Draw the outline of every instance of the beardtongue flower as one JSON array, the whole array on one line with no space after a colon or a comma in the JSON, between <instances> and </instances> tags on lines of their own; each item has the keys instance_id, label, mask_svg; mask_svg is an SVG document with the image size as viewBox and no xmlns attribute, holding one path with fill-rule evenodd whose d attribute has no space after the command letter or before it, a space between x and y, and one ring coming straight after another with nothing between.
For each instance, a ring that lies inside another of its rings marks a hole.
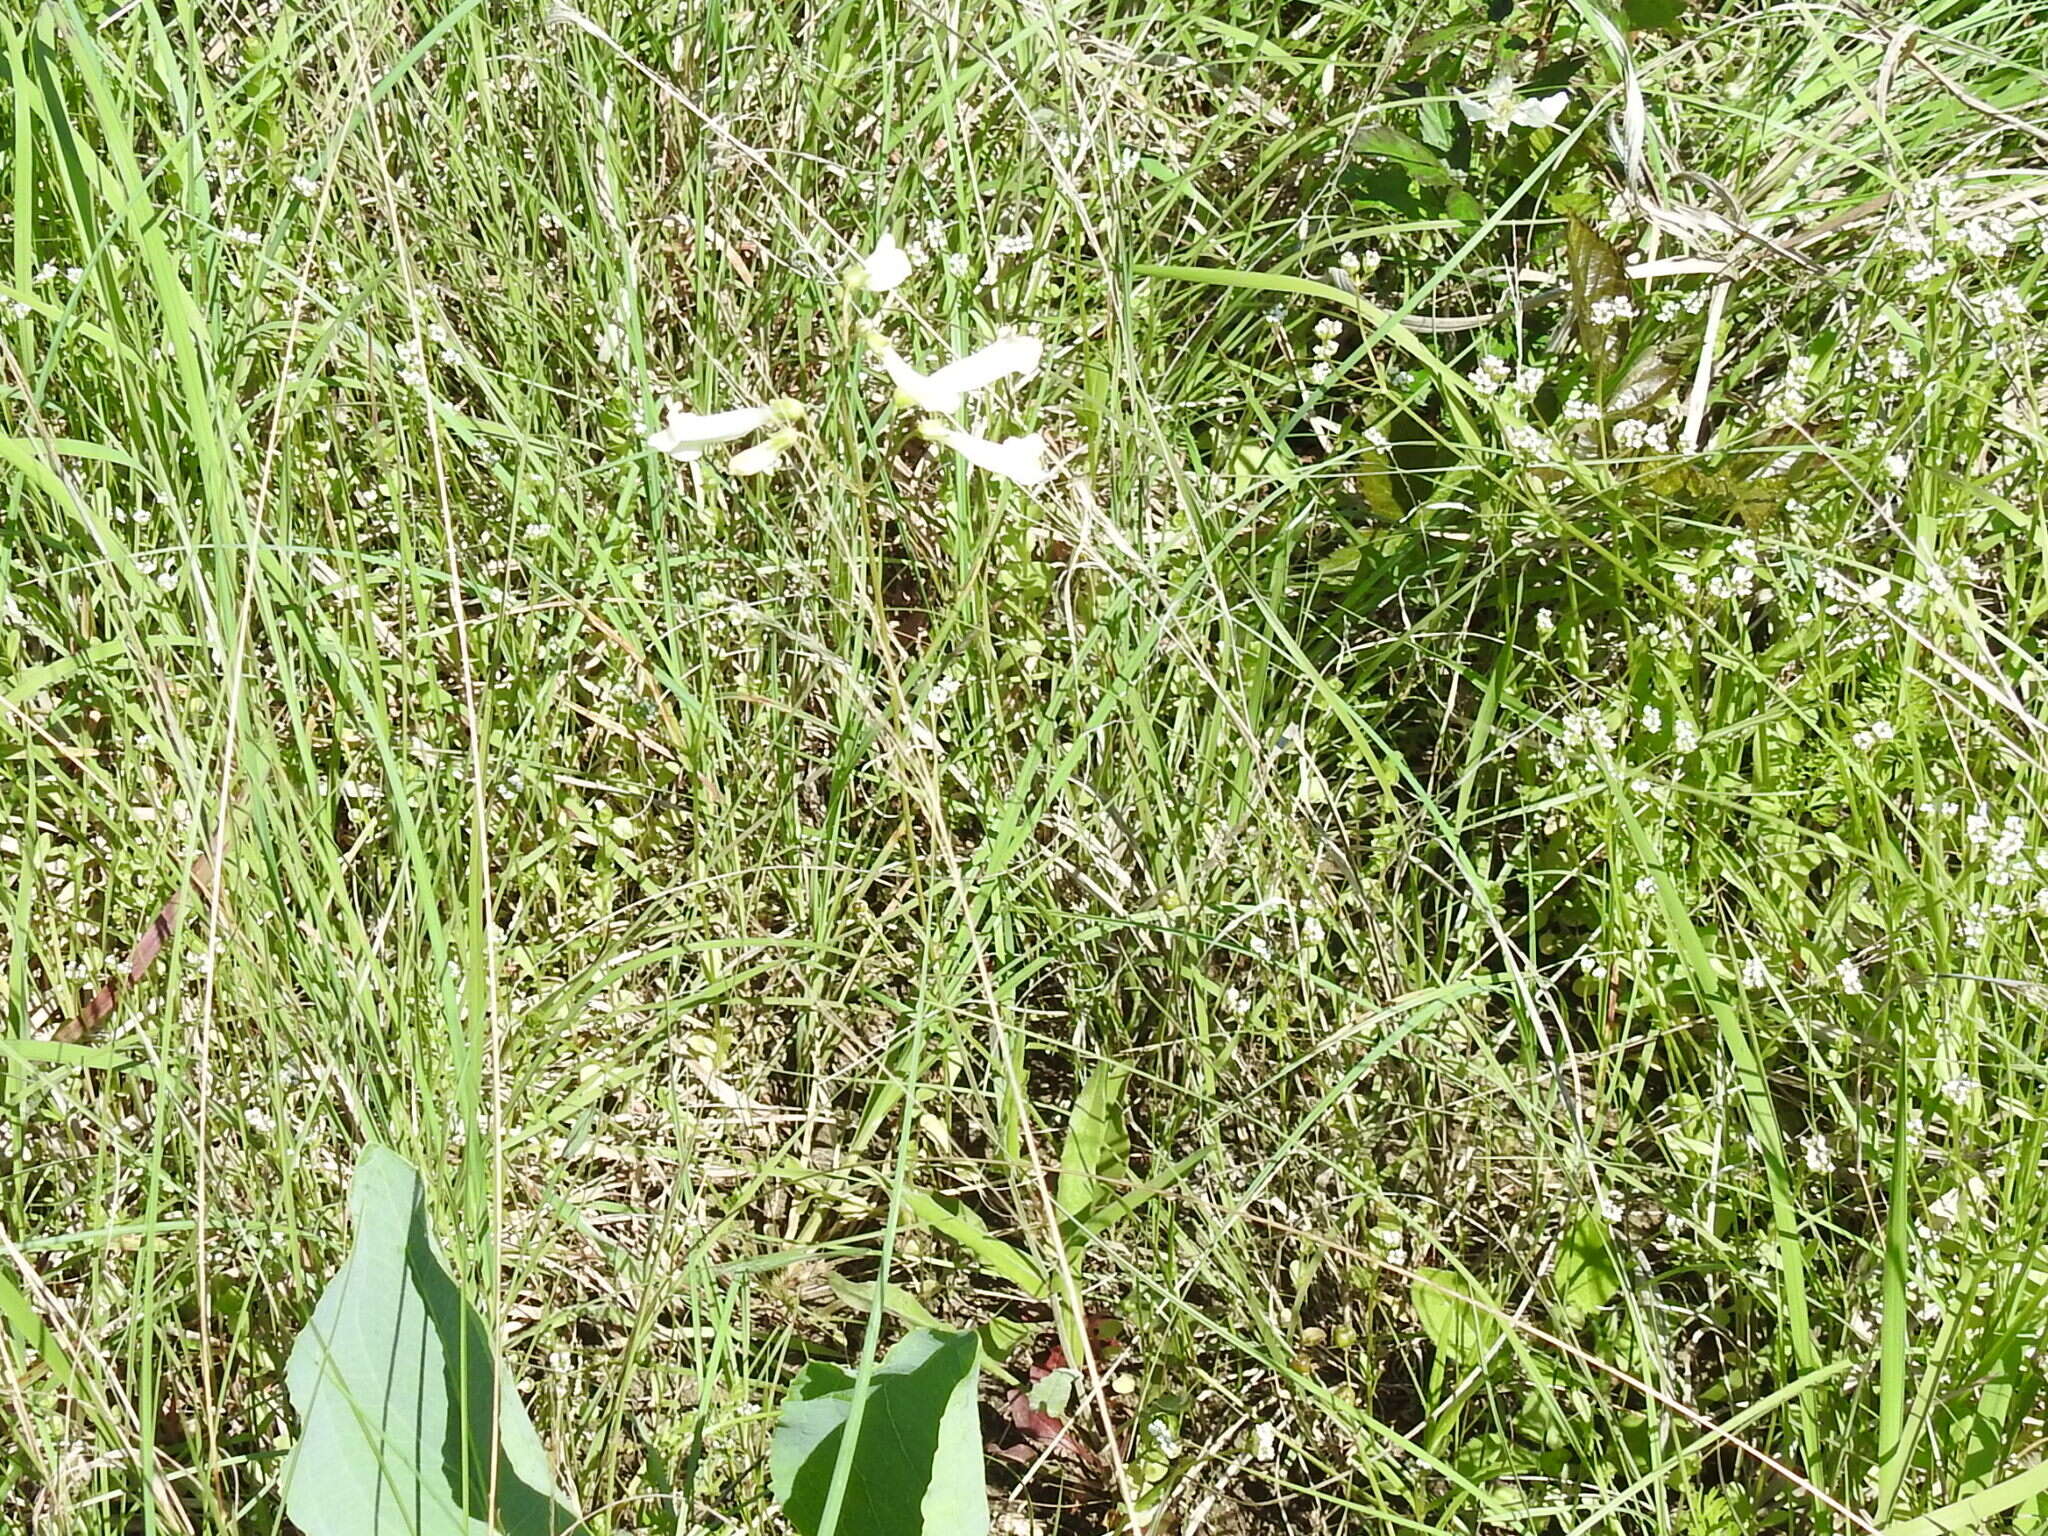
<instances>
[{"instance_id":1,"label":"beardtongue flower","mask_svg":"<svg viewBox=\"0 0 2048 1536\"><path fill-rule=\"evenodd\" d=\"M771 474L780 467L790 450L803 439L803 433L797 427L786 427L757 443L734 454L728 461L726 466L727 472L738 477Z\"/></svg>"},{"instance_id":2,"label":"beardtongue flower","mask_svg":"<svg viewBox=\"0 0 2048 1536\"><path fill-rule=\"evenodd\" d=\"M1010 377L1028 375L1038 369L1044 345L1035 335L1007 335L927 375L915 369L875 326L863 326L862 337L875 351L896 387L896 404L937 416L950 416L959 410L965 397Z\"/></svg>"},{"instance_id":3,"label":"beardtongue flower","mask_svg":"<svg viewBox=\"0 0 2048 1536\"><path fill-rule=\"evenodd\" d=\"M869 255L852 263L845 276L845 284L850 290L884 293L898 286L912 274L911 257L897 243L893 235L885 233Z\"/></svg>"},{"instance_id":4,"label":"beardtongue flower","mask_svg":"<svg viewBox=\"0 0 2048 1536\"><path fill-rule=\"evenodd\" d=\"M942 420L928 417L919 424L920 435L951 448L976 467L1021 486L1030 487L1042 484L1051 478L1051 471L1044 463L1046 445L1043 436L1036 432L996 441L957 428Z\"/></svg>"},{"instance_id":5,"label":"beardtongue flower","mask_svg":"<svg viewBox=\"0 0 2048 1536\"><path fill-rule=\"evenodd\" d=\"M669 401L664 426L645 437L648 448L685 462L699 457L706 448L748 437L772 425L801 422L806 410L798 401L782 398L757 407L745 407L705 414L684 411L678 402Z\"/></svg>"}]
</instances>

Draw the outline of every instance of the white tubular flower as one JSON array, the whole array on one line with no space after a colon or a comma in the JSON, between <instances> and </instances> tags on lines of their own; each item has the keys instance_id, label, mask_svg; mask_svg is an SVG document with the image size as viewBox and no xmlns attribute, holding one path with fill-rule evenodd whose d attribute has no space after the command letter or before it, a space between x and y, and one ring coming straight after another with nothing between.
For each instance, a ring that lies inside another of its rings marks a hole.
<instances>
[{"instance_id":1,"label":"white tubular flower","mask_svg":"<svg viewBox=\"0 0 2048 1536\"><path fill-rule=\"evenodd\" d=\"M909 364L878 329L864 327L863 338L877 350L883 366L897 387L896 404L934 415L955 415L965 396L987 388L1007 377L1032 374L1038 368L1043 352L1043 342L1033 335L1007 335L929 374L923 374Z\"/></svg>"},{"instance_id":2,"label":"white tubular flower","mask_svg":"<svg viewBox=\"0 0 2048 1536\"><path fill-rule=\"evenodd\" d=\"M869 255L854 262L846 273L845 284L850 290L884 293L898 286L910 276L913 268L910 256L898 244L892 234L885 233Z\"/></svg>"},{"instance_id":3,"label":"white tubular flower","mask_svg":"<svg viewBox=\"0 0 2048 1536\"><path fill-rule=\"evenodd\" d=\"M1042 434L1034 433L1011 437L999 442L956 428L944 421L932 418L920 422L919 431L927 439L952 448L975 467L1025 487L1038 486L1050 479L1052 472L1044 463L1046 445Z\"/></svg>"},{"instance_id":4,"label":"white tubular flower","mask_svg":"<svg viewBox=\"0 0 2048 1536\"><path fill-rule=\"evenodd\" d=\"M1516 96L1511 76L1504 73L1495 76L1484 95L1478 98L1460 96L1455 100L1468 121L1485 124L1495 135L1505 134L1512 127L1538 128L1554 126L1569 102L1570 93L1563 90L1541 98Z\"/></svg>"},{"instance_id":5,"label":"white tubular flower","mask_svg":"<svg viewBox=\"0 0 2048 1536\"><path fill-rule=\"evenodd\" d=\"M803 433L795 427L787 427L732 456L727 463L727 471L734 476L768 475L780 468L789 451L802 440Z\"/></svg>"},{"instance_id":6,"label":"white tubular flower","mask_svg":"<svg viewBox=\"0 0 2048 1536\"><path fill-rule=\"evenodd\" d=\"M740 408L708 414L685 412L677 401L668 401L665 425L645 438L647 447L685 462L699 457L705 448L747 437L771 424L800 421L805 413L802 405L794 400L779 399L762 406Z\"/></svg>"}]
</instances>

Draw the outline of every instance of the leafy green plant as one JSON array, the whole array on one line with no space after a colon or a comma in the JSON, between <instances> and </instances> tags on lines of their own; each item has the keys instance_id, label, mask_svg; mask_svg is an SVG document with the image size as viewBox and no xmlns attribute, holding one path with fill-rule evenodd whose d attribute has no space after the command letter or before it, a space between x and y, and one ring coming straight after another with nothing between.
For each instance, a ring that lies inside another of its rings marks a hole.
<instances>
[{"instance_id":1,"label":"leafy green plant","mask_svg":"<svg viewBox=\"0 0 2048 1536\"><path fill-rule=\"evenodd\" d=\"M544 1449L493 1349L485 1323L463 1296L436 1249L426 1217L420 1174L393 1151L371 1145L358 1164L349 1202L355 1237L349 1257L330 1282L290 1354L286 1380L302 1429L283 1478L286 1510L307 1536L459 1536L500 1530L507 1536L559 1536L578 1524L578 1515L554 1481Z\"/></svg>"},{"instance_id":2,"label":"leafy green plant","mask_svg":"<svg viewBox=\"0 0 2048 1536\"><path fill-rule=\"evenodd\" d=\"M303 1426L283 1476L286 1513L309 1536L560 1536L581 1525L477 1313L440 1258L427 1221L422 1176L396 1152L370 1145L359 1160L350 1199L354 1244L293 1347L287 1370L289 1394ZM846 1536L981 1536L989 1527L977 1403L979 1335L920 1327L896 1344L863 1387L856 1373L814 1360L797 1375L785 1402L770 1454L772 1492L801 1533Z\"/></svg>"},{"instance_id":3,"label":"leafy green plant","mask_svg":"<svg viewBox=\"0 0 2048 1536\"><path fill-rule=\"evenodd\" d=\"M990 1524L976 1402L978 1341L974 1333L918 1329L899 1342L874 1370L855 1426L856 1374L824 1361L807 1363L790 1388L772 1444L770 1468L774 1495L803 1536L919 1536L983 1536ZM841 1495L834 1519L826 1519L836 1490ZM843 1448L850 1425L855 1438L850 1453Z\"/></svg>"}]
</instances>

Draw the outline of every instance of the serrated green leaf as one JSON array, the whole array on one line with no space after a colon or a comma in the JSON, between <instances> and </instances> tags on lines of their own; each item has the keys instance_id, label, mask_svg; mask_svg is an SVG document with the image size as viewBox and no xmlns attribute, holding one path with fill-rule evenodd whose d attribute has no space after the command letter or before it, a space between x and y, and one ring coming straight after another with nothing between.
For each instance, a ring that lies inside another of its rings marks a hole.
<instances>
[{"instance_id":1,"label":"serrated green leaf","mask_svg":"<svg viewBox=\"0 0 2048 1536\"><path fill-rule=\"evenodd\" d=\"M1477 1362L1503 1338L1503 1328L1490 1301L1474 1283L1449 1270L1420 1270L1411 1288L1411 1305L1425 1334L1442 1354L1461 1363Z\"/></svg>"},{"instance_id":2,"label":"serrated green leaf","mask_svg":"<svg viewBox=\"0 0 2048 1536\"><path fill-rule=\"evenodd\" d=\"M1552 1276L1559 1298L1570 1315L1582 1318L1602 1308L1620 1289L1622 1278L1611 1250L1604 1222L1597 1213L1588 1211L1566 1231L1558 1249Z\"/></svg>"},{"instance_id":3,"label":"serrated green leaf","mask_svg":"<svg viewBox=\"0 0 2048 1536\"><path fill-rule=\"evenodd\" d=\"M294 1344L287 1365L287 1386L302 1429L284 1472L286 1514L308 1536L559 1536L577 1524L577 1514L554 1482L545 1451L492 1347L488 1331L442 1262L427 1225L422 1178L402 1157L373 1145L361 1154L350 1196L353 1245Z\"/></svg>"},{"instance_id":4,"label":"serrated green leaf","mask_svg":"<svg viewBox=\"0 0 2048 1536\"><path fill-rule=\"evenodd\" d=\"M984 1536L990 1525L977 1404L977 1335L918 1329L893 1347L872 1372L835 1536ZM853 1374L829 1363L811 1362L799 1373L786 1399L770 1447L771 1489L790 1521L805 1536L817 1536L857 1383Z\"/></svg>"}]
</instances>

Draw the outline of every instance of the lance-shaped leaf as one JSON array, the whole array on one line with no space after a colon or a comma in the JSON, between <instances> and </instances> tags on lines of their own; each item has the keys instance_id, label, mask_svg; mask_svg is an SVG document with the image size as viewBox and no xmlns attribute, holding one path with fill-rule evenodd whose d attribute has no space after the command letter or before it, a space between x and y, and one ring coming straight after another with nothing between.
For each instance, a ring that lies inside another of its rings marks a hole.
<instances>
[{"instance_id":1,"label":"lance-shaped leaf","mask_svg":"<svg viewBox=\"0 0 2048 1536\"><path fill-rule=\"evenodd\" d=\"M328 1285L287 1361L287 1385L302 1431L283 1475L286 1513L306 1536L564 1536L578 1524L578 1515L554 1483L544 1449L494 1351L484 1322L462 1295L430 1237L420 1175L396 1153L372 1145L359 1161L349 1202L355 1238L349 1257Z\"/></svg>"},{"instance_id":2,"label":"lance-shaped leaf","mask_svg":"<svg viewBox=\"0 0 2048 1536\"><path fill-rule=\"evenodd\" d=\"M1063 1146L1055 1198L1060 1215L1061 1237L1072 1260L1077 1263L1089 1238L1100 1228L1099 1214L1129 1188L1130 1138L1122 1101L1128 1068L1116 1063L1102 1063L1086 1079L1070 1113L1067 1137Z\"/></svg>"}]
</instances>

